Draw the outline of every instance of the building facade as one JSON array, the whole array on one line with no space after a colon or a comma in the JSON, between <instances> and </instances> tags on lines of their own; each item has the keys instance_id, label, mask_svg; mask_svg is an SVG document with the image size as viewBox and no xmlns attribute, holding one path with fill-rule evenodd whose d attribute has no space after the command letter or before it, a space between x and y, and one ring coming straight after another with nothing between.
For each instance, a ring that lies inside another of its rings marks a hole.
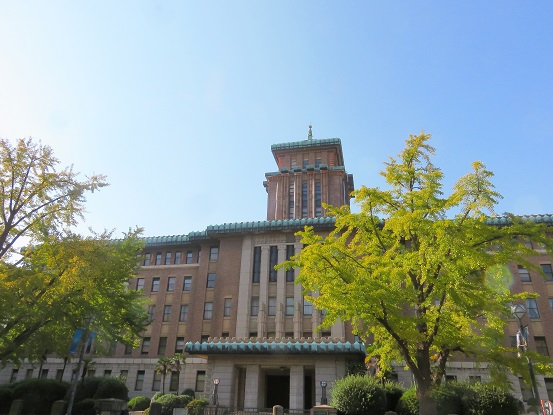
<instances>
[{"instance_id":1,"label":"building facade","mask_svg":"<svg viewBox=\"0 0 553 415\"><path fill-rule=\"evenodd\" d=\"M267 211L266 221L231 223L210 226L203 231L183 235L146 238L143 262L136 276L130 283L130 289L141 290L147 299L151 323L143 334L140 347L135 349L116 344L110 357L94 356L87 375L125 377L131 396L151 396L162 389L163 377L154 370L159 358L180 353L186 354L186 363L181 371L167 375L165 391L182 393L186 389L193 389L197 396L211 397L216 387L219 405L237 408L269 408L276 404L295 410L308 409L322 401L324 381L328 384L345 375L350 365L362 363L366 354L364 346L354 335L348 323L338 322L328 329L317 330L324 318L324 311L318 310L303 298L302 287L294 282L300 270L274 269L275 265L284 261L302 249L301 240L294 234L308 224L324 235L334 227L334 221L323 208L324 202L335 206L348 205L354 185L352 175L346 172L340 139L312 139L310 130L307 140L273 145L272 150L277 166L276 171L266 173ZM509 266L514 277L513 290L539 292L540 298L528 302L529 347L546 354L553 354L553 275L551 257L539 254L531 260L541 266L549 278L545 280L514 263ZM18 367L8 366L0 370L0 383L12 382L28 377L71 378L71 370L65 370L63 360L51 355L42 366L25 364ZM487 370L467 360L449 364L447 379L486 381ZM553 379L538 377L541 397L553 400ZM406 385L412 383L410 374L399 366L394 373L397 379ZM518 328L518 322L509 322L506 343L512 340ZM527 386L513 378L518 394L527 397Z\"/></svg>"}]
</instances>

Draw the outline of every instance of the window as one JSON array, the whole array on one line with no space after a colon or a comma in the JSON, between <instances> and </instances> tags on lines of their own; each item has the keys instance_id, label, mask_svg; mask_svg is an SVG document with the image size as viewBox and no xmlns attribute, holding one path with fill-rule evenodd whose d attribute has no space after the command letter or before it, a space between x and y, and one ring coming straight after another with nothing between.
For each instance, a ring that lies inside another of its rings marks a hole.
<instances>
[{"instance_id":1,"label":"window","mask_svg":"<svg viewBox=\"0 0 553 415\"><path fill-rule=\"evenodd\" d=\"M188 276L184 277L183 290L184 291L189 291L191 290L191 286L192 278L193 277Z\"/></svg>"},{"instance_id":2,"label":"window","mask_svg":"<svg viewBox=\"0 0 553 415\"><path fill-rule=\"evenodd\" d=\"M173 371L171 372L169 389L171 391L176 391L178 390L179 382L179 372L175 371Z\"/></svg>"},{"instance_id":3,"label":"window","mask_svg":"<svg viewBox=\"0 0 553 415\"><path fill-rule=\"evenodd\" d=\"M183 253L179 252L175 252L174 262L172 263L176 264L180 264L181 262L181 254Z\"/></svg>"},{"instance_id":4,"label":"window","mask_svg":"<svg viewBox=\"0 0 553 415\"><path fill-rule=\"evenodd\" d=\"M304 169L308 166L309 162L309 160L307 159L303 159L303 167Z\"/></svg>"},{"instance_id":5,"label":"window","mask_svg":"<svg viewBox=\"0 0 553 415\"><path fill-rule=\"evenodd\" d=\"M171 252L169 251L167 252L166 252L165 256L165 260L164 264L166 265L170 265L171 263Z\"/></svg>"},{"instance_id":6,"label":"window","mask_svg":"<svg viewBox=\"0 0 553 415\"><path fill-rule=\"evenodd\" d=\"M143 389L143 387L145 372L144 370L138 370L137 373L135 385L135 390L139 390L138 391Z\"/></svg>"},{"instance_id":7,"label":"window","mask_svg":"<svg viewBox=\"0 0 553 415\"><path fill-rule=\"evenodd\" d=\"M62 369L57 369L56 374L56 375L55 379L60 382L64 379L63 378L64 370Z\"/></svg>"},{"instance_id":8,"label":"window","mask_svg":"<svg viewBox=\"0 0 553 415\"><path fill-rule=\"evenodd\" d=\"M302 184L302 218L307 218L308 216L308 185L307 181L303 181Z\"/></svg>"},{"instance_id":9,"label":"window","mask_svg":"<svg viewBox=\"0 0 553 415\"><path fill-rule=\"evenodd\" d=\"M289 184L289 210L288 215L289 219L294 219L295 215L295 185L293 182Z\"/></svg>"},{"instance_id":10,"label":"window","mask_svg":"<svg viewBox=\"0 0 553 415\"><path fill-rule=\"evenodd\" d=\"M197 261L195 262L200 263L201 255L201 247L200 249L199 247L197 257Z\"/></svg>"},{"instance_id":11,"label":"window","mask_svg":"<svg viewBox=\"0 0 553 415\"><path fill-rule=\"evenodd\" d=\"M219 248L217 247L211 247L210 250L210 261L217 261L218 257L218 252Z\"/></svg>"},{"instance_id":12,"label":"window","mask_svg":"<svg viewBox=\"0 0 553 415\"><path fill-rule=\"evenodd\" d=\"M156 277L152 279L152 283L151 290L153 292L158 292L159 290L160 278L158 277Z\"/></svg>"},{"instance_id":13,"label":"window","mask_svg":"<svg viewBox=\"0 0 553 415\"><path fill-rule=\"evenodd\" d=\"M144 266L148 266L150 265L150 261L151 255L150 253L146 253L144 257L144 261L143 264Z\"/></svg>"},{"instance_id":14,"label":"window","mask_svg":"<svg viewBox=\"0 0 553 415\"><path fill-rule=\"evenodd\" d=\"M331 336L331 331L322 331L321 333L321 337L326 338L330 338Z\"/></svg>"},{"instance_id":15,"label":"window","mask_svg":"<svg viewBox=\"0 0 553 415\"><path fill-rule=\"evenodd\" d=\"M154 375L152 385L152 391L159 391L161 386L162 374L156 371L154 371Z\"/></svg>"},{"instance_id":16,"label":"window","mask_svg":"<svg viewBox=\"0 0 553 415\"><path fill-rule=\"evenodd\" d=\"M150 305L148 309L148 318L151 323L154 320L155 316L155 310L156 306L154 305Z\"/></svg>"},{"instance_id":17,"label":"window","mask_svg":"<svg viewBox=\"0 0 553 415\"><path fill-rule=\"evenodd\" d=\"M286 248L286 260L290 260L293 255L294 257L295 251L294 245L287 245ZM286 282L294 282L295 277L294 275L295 271L293 268L291 269L286 270Z\"/></svg>"},{"instance_id":18,"label":"window","mask_svg":"<svg viewBox=\"0 0 553 415\"><path fill-rule=\"evenodd\" d=\"M457 382L457 376L455 375L446 375L445 380L446 383Z\"/></svg>"},{"instance_id":19,"label":"window","mask_svg":"<svg viewBox=\"0 0 553 415\"><path fill-rule=\"evenodd\" d=\"M188 308L188 304L184 304L180 306L179 321L182 322L186 322L187 320Z\"/></svg>"},{"instance_id":20,"label":"window","mask_svg":"<svg viewBox=\"0 0 553 415\"><path fill-rule=\"evenodd\" d=\"M204 392L205 388L206 371L197 371L196 375L195 390L197 392Z\"/></svg>"},{"instance_id":21,"label":"window","mask_svg":"<svg viewBox=\"0 0 553 415\"><path fill-rule=\"evenodd\" d=\"M192 264L193 262L193 251L189 250L188 249L186 256L186 264Z\"/></svg>"},{"instance_id":22,"label":"window","mask_svg":"<svg viewBox=\"0 0 553 415\"><path fill-rule=\"evenodd\" d=\"M527 299L526 302L526 307L528 311L528 316L531 318L540 318L540 317L536 301L535 299Z\"/></svg>"},{"instance_id":23,"label":"window","mask_svg":"<svg viewBox=\"0 0 553 415\"><path fill-rule=\"evenodd\" d=\"M174 291L175 287L176 279L176 277L169 277L168 280L167 291L170 292Z\"/></svg>"},{"instance_id":24,"label":"window","mask_svg":"<svg viewBox=\"0 0 553 415\"><path fill-rule=\"evenodd\" d=\"M96 371L95 369L87 369L86 374L87 377L95 377Z\"/></svg>"},{"instance_id":25,"label":"window","mask_svg":"<svg viewBox=\"0 0 553 415\"><path fill-rule=\"evenodd\" d=\"M149 337L144 337L142 343L141 354L148 354L150 349L151 338Z\"/></svg>"},{"instance_id":26,"label":"window","mask_svg":"<svg viewBox=\"0 0 553 415\"><path fill-rule=\"evenodd\" d=\"M144 278L137 278L137 281L136 290L142 290L144 287Z\"/></svg>"},{"instance_id":27,"label":"window","mask_svg":"<svg viewBox=\"0 0 553 415\"><path fill-rule=\"evenodd\" d=\"M207 278L207 282L206 287L209 288L214 288L215 286L216 278L216 274L214 273L208 273Z\"/></svg>"},{"instance_id":28,"label":"window","mask_svg":"<svg viewBox=\"0 0 553 415\"><path fill-rule=\"evenodd\" d=\"M183 353L184 351L185 344L184 337L178 337L176 338L175 353Z\"/></svg>"},{"instance_id":29,"label":"window","mask_svg":"<svg viewBox=\"0 0 553 415\"><path fill-rule=\"evenodd\" d=\"M526 268L520 265L517 265L519 277L521 282L530 282L531 280L529 272Z\"/></svg>"},{"instance_id":30,"label":"window","mask_svg":"<svg viewBox=\"0 0 553 415\"><path fill-rule=\"evenodd\" d=\"M16 382L19 369L15 368L11 370L12 371L9 383L13 383ZM60 378L59 380L61 380Z\"/></svg>"},{"instance_id":31,"label":"window","mask_svg":"<svg viewBox=\"0 0 553 415\"><path fill-rule=\"evenodd\" d=\"M172 309L172 305L165 305L164 308L163 317L162 321L165 322L166 322L170 321L170 317Z\"/></svg>"},{"instance_id":32,"label":"window","mask_svg":"<svg viewBox=\"0 0 553 415\"><path fill-rule=\"evenodd\" d=\"M482 381L481 376L477 375L469 375L469 383L474 384L478 383L482 383Z\"/></svg>"},{"instance_id":33,"label":"window","mask_svg":"<svg viewBox=\"0 0 553 415\"><path fill-rule=\"evenodd\" d=\"M278 263L278 247L276 246L270 246L269 253L269 282L276 282L277 280L277 271L275 267Z\"/></svg>"},{"instance_id":34,"label":"window","mask_svg":"<svg viewBox=\"0 0 553 415\"><path fill-rule=\"evenodd\" d=\"M162 255L161 251L156 253L155 261L155 265L161 265Z\"/></svg>"},{"instance_id":35,"label":"window","mask_svg":"<svg viewBox=\"0 0 553 415\"><path fill-rule=\"evenodd\" d=\"M232 298L225 298L224 303L224 317L230 317L231 315Z\"/></svg>"},{"instance_id":36,"label":"window","mask_svg":"<svg viewBox=\"0 0 553 415\"><path fill-rule=\"evenodd\" d=\"M165 355L167 346L167 337L161 337L159 338L158 349L158 355Z\"/></svg>"},{"instance_id":37,"label":"window","mask_svg":"<svg viewBox=\"0 0 553 415\"><path fill-rule=\"evenodd\" d=\"M276 297L269 297L268 300L268 315L271 316L276 316L277 306L277 301Z\"/></svg>"},{"instance_id":38,"label":"window","mask_svg":"<svg viewBox=\"0 0 553 415\"><path fill-rule=\"evenodd\" d=\"M252 297L251 300L251 304L250 315L253 316L258 316L259 312L259 297Z\"/></svg>"},{"instance_id":39,"label":"window","mask_svg":"<svg viewBox=\"0 0 553 415\"><path fill-rule=\"evenodd\" d=\"M253 261L253 265L252 282L255 283L259 283L260 281L261 259L261 247L257 246L255 248L254 246Z\"/></svg>"},{"instance_id":40,"label":"window","mask_svg":"<svg viewBox=\"0 0 553 415\"><path fill-rule=\"evenodd\" d=\"M212 316L213 307L213 303L211 302L208 302L204 303L204 310L203 319L206 320L211 320Z\"/></svg>"},{"instance_id":41,"label":"window","mask_svg":"<svg viewBox=\"0 0 553 415\"><path fill-rule=\"evenodd\" d=\"M551 264L540 264L543 272L546 276L545 280L548 281L553 281L553 270Z\"/></svg>"},{"instance_id":42,"label":"window","mask_svg":"<svg viewBox=\"0 0 553 415\"><path fill-rule=\"evenodd\" d=\"M201 335L200 342L201 343L209 342L208 341L210 336L208 335Z\"/></svg>"},{"instance_id":43,"label":"window","mask_svg":"<svg viewBox=\"0 0 553 415\"><path fill-rule=\"evenodd\" d=\"M32 378L34 369L27 369L26 375L25 379L30 379Z\"/></svg>"},{"instance_id":44,"label":"window","mask_svg":"<svg viewBox=\"0 0 553 415\"><path fill-rule=\"evenodd\" d=\"M534 337L534 339L536 346L536 351L541 354L545 356L549 356L549 354L545 337Z\"/></svg>"},{"instance_id":45,"label":"window","mask_svg":"<svg viewBox=\"0 0 553 415\"><path fill-rule=\"evenodd\" d=\"M125 383L128 377L128 370L120 370L119 377L124 380Z\"/></svg>"},{"instance_id":46,"label":"window","mask_svg":"<svg viewBox=\"0 0 553 415\"><path fill-rule=\"evenodd\" d=\"M294 297L286 297L286 301L285 314L287 316L293 316L294 314Z\"/></svg>"},{"instance_id":47,"label":"window","mask_svg":"<svg viewBox=\"0 0 553 415\"><path fill-rule=\"evenodd\" d=\"M130 345L125 345L124 355L128 355L132 354L132 346Z\"/></svg>"},{"instance_id":48,"label":"window","mask_svg":"<svg viewBox=\"0 0 553 415\"><path fill-rule=\"evenodd\" d=\"M321 181L316 179L315 184L315 217L321 217L322 215L322 202L321 185Z\"/></svg>"},{"instance_id":49,"label":"window","mask_svg":"<svg viewBox=\"0 0 553 415\"><path fill-rule=\"evenodd\" d=\"M107 369L105 370L104 371L104 375L102 376L107 377L111 377L112 371L111 369Z\"/></svg>"},{"instance_id":50,"label":"window","mask_svg":"<svg viewBox=\"0 0 553 415\"><path fill-rule=\"evenodd\" d=\"M309 316L307 315L312 315L312 303L307 300L304 299L303 310L303 314Z\"/></svg>"},{"instance_id":51,"label":"window","mask_svg":"<svg viewBox=\"0 0 553 415\"><path fill-rule=\"evenodd\" d=\"M544 381L547 392L548 398L549 401L553 401L553 378L544 378Z\"/></svg>"}]
</instances>

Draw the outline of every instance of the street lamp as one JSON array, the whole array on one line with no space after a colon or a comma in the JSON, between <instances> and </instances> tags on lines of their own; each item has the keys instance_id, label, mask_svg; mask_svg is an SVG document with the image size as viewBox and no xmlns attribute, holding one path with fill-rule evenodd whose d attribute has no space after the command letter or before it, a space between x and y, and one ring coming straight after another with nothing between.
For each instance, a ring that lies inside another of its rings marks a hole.
<instances>
[{"instance_id":1,"label":"street lamp","mask_svg":"<svg viewBox=\"0 0 553 415\"><path fill-rule=\"evenodd\" d=\"M528 326L524 327L523 324L522 319L526 313L526 309L522 304L518 304L511 307L511 311L512 315L518 319L519 325L519 329L516 336L517 340L517 347L519 350L519 357L520 355L520 351L525 352L527 348L528 332ZM537 386L534 372L532 363L528 357L526 357L528 364L529 371L532 384L532 390L533 396L539 405L540 400L539 393Z\"/></svg>"},{"instance_id":2,"label":"street lamp","mask_svg":"<svg viewBox=\"0 0 553 415\"><path fill-rule=\"evenodd\" d=\"M214 390L213 388L212 403L214 405L218 405L218 386L220 382L221 381L217 378L215 378L214 380L213 378Z\"/></svg>"},{"instance_id":3,"label":"street lamp","mask_svg":"<svg viewBox=\"0 0 553 415\"><path fill-rule=\"evenodd\" d=\"M321 401L321 405L327 405L326 389L327 383L326 381L321 381L320 384L322 388L322 394Z\"/></svg>"}]
</instances>

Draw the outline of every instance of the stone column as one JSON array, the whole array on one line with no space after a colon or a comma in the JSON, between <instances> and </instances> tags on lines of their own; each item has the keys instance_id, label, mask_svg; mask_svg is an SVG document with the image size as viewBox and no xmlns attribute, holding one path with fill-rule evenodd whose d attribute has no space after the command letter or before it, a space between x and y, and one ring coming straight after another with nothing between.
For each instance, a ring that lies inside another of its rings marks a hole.
<instances>
[{"instance_id":1,"label":"stone column","mask_svg":"<svg viewBox=\"0 0 553 415\"><path fill-rule=\"evenodd\" d=\"M290 406L290 409L299 410L304 410L304 366L290 366L290 398L289 402Z\"/></svg>"},{"instance_id":2,"label":"stone column","mask_svg":"<svg viewBox=\"0 0 553 415\"><path fill-rule=\"evenodd\" d=\"M253 242L251 236L245 236L242 243L239 290L237 302L236 336L244 338L249 337L249 319L251 292L251 286L253 267L252 263L253 255Z\"/></svg>"},{"instance_id":3,"label":"stone column","mask_svg":"<svg viewBox=\"0 0 553 415\"><path fill-rule=\"evenodd\" d=\"M247 365L246 370L245 394L244 403L244 408L258 408L259 394L260 373L260 369L259 365Z\"/></svg>"},{"instance_id":4,"label":"stone column","mask_svg":"<svg viewBox=\"0 0 553 415\"><path fill-rule=\"evenodd\" d=\"M284 311L286 292L286 279L285 270L282 268L277 271L277 295L276 299L277 303L277 312L275 321L276 329L276 337L280 338L284 336ZM278 263L281 263L286 260L286 244L278 244Z\"/></svg>"}]
</instances>

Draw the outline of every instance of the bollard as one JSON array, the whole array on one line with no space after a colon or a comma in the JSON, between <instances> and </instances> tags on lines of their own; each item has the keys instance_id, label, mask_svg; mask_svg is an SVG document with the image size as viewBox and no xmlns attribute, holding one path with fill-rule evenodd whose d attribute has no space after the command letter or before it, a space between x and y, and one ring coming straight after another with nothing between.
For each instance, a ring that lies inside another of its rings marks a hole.
<instances>
[{"instance_id":1,"label":"bollard","mask_svg":"<svg viewBox=\"0 0 553 415\"><path fill-rule=\"evenodd\" d=\"M66 412L67 406L67 402L63 400L58 400L53 403L51 409L50 415L64 415Z\"/></svg>"},{"instance_id":2,"label":"bollard","mask_svg":"<svg viewBox=\"0 0 553 415\"><path fill-rule=\"evenodd\" d=\"M20 415L22 414L24 401L21 399L15 399L17 400L13 400L13 401L10 408L9 415Z\"/></svg>"},{"instance_id":3,"label":"bollard","mask_svg":"<svg viewBox=\"0 0 553 415\"><path fill-rule=\"evenodd\" d=\"M275 415L283 415L283 407L279 405L275 405L274 407L273 405L273 410L272 414Z\"/></svg>"},{"instance_id":4,"label":"bollard","mask_svg":"<svg viewBox=\"0 0 553 415\"><path fill-rule=\"evenodd\" d=\"M160 403L156 402L151 402L150 407L150 415L161 415L162 406Z\"/></svg>"}]
</instances>

